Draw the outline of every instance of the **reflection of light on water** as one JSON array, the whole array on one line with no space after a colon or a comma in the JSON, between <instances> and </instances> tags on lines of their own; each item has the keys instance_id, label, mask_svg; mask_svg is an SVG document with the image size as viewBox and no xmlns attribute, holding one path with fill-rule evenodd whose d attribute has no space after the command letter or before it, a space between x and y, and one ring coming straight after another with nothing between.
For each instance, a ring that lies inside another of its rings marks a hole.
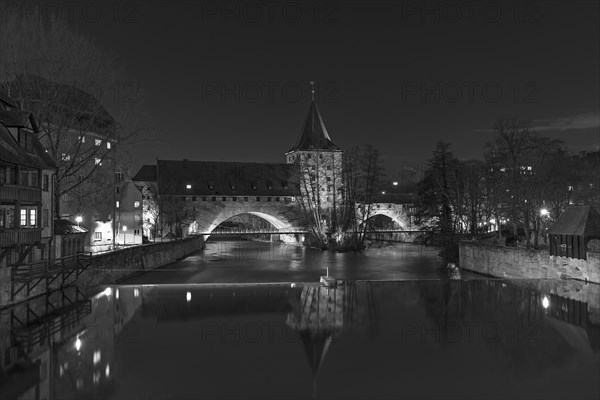
<instances>
[{"instance_id":1,"label":"reflection of light on water","mask_svg":"<svg viewBox=\"0 0 600 400\"><path fill-rule=\"evenodd\" d=\"M105 376L108 377L109 377L110 373L110 369L109 364L107 364L105 370Z\"/></svg>"},{"instance_id":2,"label":"reflection of light on water","mask_svg":"<svg viewBox=\"0 0 600 400\"><path fill-rule=\"evenodd\" d=\"M186 298L187 302L190 302L192 297L191 292L188 291L186 294Z\"/></svg>"},{"instance_id":3,"label":"reflection of light on water","mask_svg":"<svg viewBox=\"0 0 600 400\"><path fill-rule=\"evenodd\" d=\"M547 309L548 308L550 304L549 300L545 295L542 300L542 304L545 309Z\"/></svg>"},{"instance_id":4,"label":"reflection of light on water","mask_svg":"<svg viewBox=\"0 0 600 400\"><path fill-rule=\"evenodd\" d=\"M98 364L101 360L101 351L99 350L95 350L93 354L93 363L94 365Z\"/></svg>"}]
</instances>

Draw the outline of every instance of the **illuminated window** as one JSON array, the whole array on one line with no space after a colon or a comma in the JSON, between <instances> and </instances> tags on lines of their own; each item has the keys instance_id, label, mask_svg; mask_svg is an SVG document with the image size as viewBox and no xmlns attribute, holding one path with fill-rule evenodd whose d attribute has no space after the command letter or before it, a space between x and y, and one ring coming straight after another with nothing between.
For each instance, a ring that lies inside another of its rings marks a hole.
<instances>
[{"instance_id":1,"label":"illuminated window","mask_svg":"<svg viewBox=\"0 0 600 400\"><path fill-rule=\"evenodd\" d=\"M138 208L140 206L140 202L139 201L135 201L134 204L134 208Z\"/></svg>"},{"instance_id":2,"label":"illuminated window","mask_svg":"<svg viewBox=\"0 0 600 400\"><path fill-rule=\"evenodd\" d=\"M95 165L101 165L102 160L98 158L93 159L95 160Z\"/></svg>"},{"instance_id":3,"label":"illuminated window","mask_svg":"<svg viewBox=\"0 0 600 400\"><path fill-rule=\"evenodd\" d=\"M64 161L70 161L70 157L71 158L69 154L62 153L61 156L61 160Z\"/></svg>"},{"instance_id":4,"label":"illuminated window","mask_svg":"<svg viewBox=\"0 0 600 400\"><path fill-rule=\"evenodd\" d=\"M29 216L29 225L32 226L36 226L37 222L37 210L34 208L33 208L28 211L30 211Z\"/></svg>"},{"instance_id":5,"label":"illuminated window","mask_svg":"<svg viewBox=\"0 0 600 400\"><path fill-rule=\"evenodd\" d=\"M187 184L186 187L187 189L191 189L192 188L191 184Z\"/></svg>"},{"instance_id":6,"label":"illuminated window","mask_svg":"<svg viewBox=\"0 0 600 400\"><path fill-rule=\"evenodd\" d=\"M20 225L22 226L26 226L27 224L27 210L25 209L21 209L20 212Z\"/></svg>"},{"instance_id":7,"label":"illuminated window","mask_svg":"<svg viewBox=\"0 0 600 400\"><path fill-rule=\"evenodd\" d=\"M81 135L80 134L79 139L81 142L81 143L85 143L85 136L83 135Z\"/></svg>"},{"instance_id":8,"label":"illuminated window","mask_svg":"<svg viewBox=\"0 0 600 400\"><path fill-rule=\"evenodd\" d=\"M119 208L120 206L120 202L118 201L116 201L116 208Z\"/></svg>"},{"instance_id":9,"label":"illuminated window","mask_svg":"<svg viewBox=\"0 0 600 400\"><path fill-rule=\"evenodd\" d=\"M107 144L107 149L111 149L111 144L108 140L107 142L106 146Z\"/></svg>"},{"instance_id":10,"label":"illuminated window","mask_svg":"<svg viewBox=\"0 0 600 400\"><path fill-rule=\"evenodd\" d=\"M97 146L101 146L102 142L102 140L100 139L95 139L95 145Z\"/></svg>"}]
</instances>

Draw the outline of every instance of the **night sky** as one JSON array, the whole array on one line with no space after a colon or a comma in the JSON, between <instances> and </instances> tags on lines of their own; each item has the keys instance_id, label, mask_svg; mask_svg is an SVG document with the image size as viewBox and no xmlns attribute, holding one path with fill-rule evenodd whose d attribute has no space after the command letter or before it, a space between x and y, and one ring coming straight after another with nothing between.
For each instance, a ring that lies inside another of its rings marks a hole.
<instances>
[{"instance_id":1,"label":"night sky","mask_svg":"<svg viewBox=\"0 0 600 400\"><path fill-rule=\"evenodd\" d=\"M426 161L438 140L451 142L456 155L463 159L481 157L483 145L492 137L492 123L500 116L533 119L541 134L565 139L571 152L598 149L600 141L599 92L599 6L597 1L581 1L497 2L247 2L143 1L139 2L105 3L97 23L82 17L84 10L75 9L73 20L76 26L103 48L113 53L132 81L144 84L145 98L143 107L155 132L148 132L136 153L140 163L153 163L155 158L167 159L284 162L283 154L295 143L310 103L309 80L317 80L319 105L332 139L343 149L370 142L384 153L389 175L394 176L405 163Z\"/></svg>"}]
</instances>

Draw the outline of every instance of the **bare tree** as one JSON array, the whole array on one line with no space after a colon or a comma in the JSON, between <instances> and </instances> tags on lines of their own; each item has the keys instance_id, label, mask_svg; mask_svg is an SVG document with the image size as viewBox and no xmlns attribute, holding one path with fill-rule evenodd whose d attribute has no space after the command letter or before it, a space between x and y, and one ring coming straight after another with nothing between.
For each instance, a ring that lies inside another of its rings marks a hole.
<instances>
[{"instance_id":1,"label":"bare tree","mask_svg":"<svg viewBox=\"0 0 600 400\"><path fill-rule=\"evenodd\" d=\"M19 17L15 15L8 15L0 26L0 46L2 53L0 60L0 88L11 98L17 101L22 109L33 112L39 124L41 140L58 167L56 187L56 214L60 215L61 198L74 203L75 209L97 203L106 205L114 187L114 175L117 164L122 164L122 160L115 159L117 150L133 140L143 129L137 118L142 95L140 85L120 79L122 75L111 58L84 36L70 29L66 21L60 19L49 21L35 15Z\"/></svg>"}]
</instances>

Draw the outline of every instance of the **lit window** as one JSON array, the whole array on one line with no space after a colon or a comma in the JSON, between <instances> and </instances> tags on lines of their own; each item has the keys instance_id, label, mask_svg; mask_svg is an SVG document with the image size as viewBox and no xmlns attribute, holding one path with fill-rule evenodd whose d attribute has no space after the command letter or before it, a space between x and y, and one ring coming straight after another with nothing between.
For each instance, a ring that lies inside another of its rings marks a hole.
<instances>
[{"instance_id":1,"label":"lit window","mask_svg":"<svg viewBox=\"0 0 600 400\"><path fill-rule=\"evenodd\" d=\"M97 158L95 158L95 165L101 165L102 162L101 159Z\"/></svg>"},{"instance_id":2,"label":"lit window","mask_svg":"<svg viewBox=\"0 0 600 400\"><path fill-rule=\"evenodd\" d=\"M191 189L192 188L191 184L187 184L186 187L187 189Z\"/></svg>"},{"instance_id":3,"label":"lit window","mask_svg":"<svg viewBox=\"0 0 600 400\"><path fill-rule=\"evenodd\" d=\"M27 224L27 210L25 209L21 209L20 212L20 225L22 226L26 226Z\"/></svg>"},{"instance_id":4,"label":"lit window","mask_svg":"<svg viewBox=\"0 0 600 400\"><path fill-rule=\"evenodd\" d=\"M70 155L68 154L62 153L61 158L62 161L69 161L70 159Z\"/></svg>"},{"instance_id":5,"label":"lit window","mask_svg":"<svg viewBox=\"0 0 600 400\"><path fill-rule=\"evenodd\" d=\"M79 138L81 142L81 143L85 143L85 137L84 135L80 135Z\"/></svg>"},{"instance_id":6,"label":"lit window","mask_svg":"<svg viewBox=\"0 0 600 400\"><path fill-rule=\"evenodd\" d=\"M134 208L138 208L140 206L140 202L139 201L135 201L134 204Z\"/></svg>"},{"instance_id":7,"label":"lit window","mask_svg":"<svg viewBox=\"0 0 600 400\"><path fill-rule=\"evenodd\" d=\"M120 202L118 201L116 201L116 208L119 208L120 206Z\"/></svg>"},{"instance_id":8,"label":"lit window","mask_svg":"<svg viewBox=\"0 0 600 400\"><path fill-rule=\"evenodd\" d=\"M102 240L102 233L100 232L95 232L94 235L94 240Z\"/></svg>"},{"instance_id":9,"label":"lit window","mask_svg":"<svg viewBox=\"0 0 600 400\"><path fill-rule=\"evenodd\" d=\"M106 144L107 145L107 149L111 149L111 144L108 140Z\"/></svg>"},{"instance_id":10,"label":"lit window","mask_svg":"<svg viewBox=\"0 0 600 400\"><path fill-rule=\"evenodd\" d=\"M30 215L29 213L30 218L29 223L30 226L36 226L37 222L37 210L33 208L34 209L30 209Z\"/></svg>"},{"instance_id":11,"label":"lit window","mask_svg":"<svg viewBox=\"0 0 600 400\"><path fill-rule=\"evenodd\" d=\"M100 139L95 139L95 145L97 146L101 146L102 140Z\"/></svg>"}]
</instances>

